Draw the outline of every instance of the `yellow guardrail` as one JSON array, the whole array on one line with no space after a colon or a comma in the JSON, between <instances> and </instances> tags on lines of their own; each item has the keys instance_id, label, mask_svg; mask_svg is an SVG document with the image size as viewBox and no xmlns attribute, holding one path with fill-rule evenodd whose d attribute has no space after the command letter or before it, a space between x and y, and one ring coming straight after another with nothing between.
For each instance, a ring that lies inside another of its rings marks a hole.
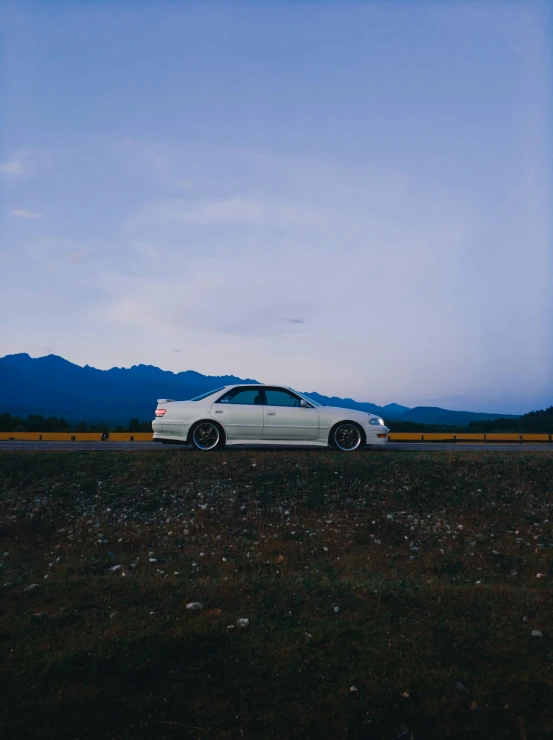
<instances>
[{"instance_id":1,"label":"yellow guardrail","mask_svg":"<svg viewBox=\"0 0 553 740\"><path fill-rule=\"evenodd\" d=\"M531 434L505 433L429 433L416 432L403 433L392 432L388 435L389 441L432 442L477 442L481 443L486 442L517 442L521 443L528 442L542 442L549 443L553 442L553 433Z\"/></svg>"},{"instance_id":2,"label":"yellow guardrail","mask_svg":"<svg viewBox=\"0 0 553 740\"><path fill-rule=\"evenodd\" d=\"M388 435L389 441L422 442L495 442L534 443L538 442L553 443L553 433L531 434L503 433L432 433L414 432L404 433L392 432ZM76 433L38 432L0 432L0 441L71 441L84 442L101 441L102 433ZM145 442L152 441L153 433L110 432L108 441L119 442Z\"/></svg>"},{"instance_id":3,"label":"yellow guardrail","mask_svg":"<svg viewBox=\"0 0 553 740\"><path fill-rule=\"evenodd\" d=\"M80 433L26 432L0 432L0 441L6 441L10 440L19 441L78 441L82 442L101 441L102 433ZM109 441L122 442L147 442L152 440L153 436L153 432L147 433L109 432Z\"/></svg>"}]
</instances>

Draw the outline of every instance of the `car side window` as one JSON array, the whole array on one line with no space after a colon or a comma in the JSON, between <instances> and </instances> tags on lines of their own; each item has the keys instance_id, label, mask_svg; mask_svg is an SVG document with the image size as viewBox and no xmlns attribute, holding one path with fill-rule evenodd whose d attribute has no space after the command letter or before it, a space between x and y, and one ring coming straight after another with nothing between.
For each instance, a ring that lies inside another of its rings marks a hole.
<instances>
[{"instance_id":1,"label":"car side window","mask_svg":"<svg viewBox=\"0 0 553 740\"><path fill-rule=\"evenodd\" d=\"M301 399L293 393L283 389L269 389L265 388L266 404L272 406L299 407L301 406Z\"/></svg>"},{"instance_id":2,"label":"car side window","mask_svg":"<svg viewBox=\"0 0 553 740\"><path fill-rule=\"evenodd\" d=\"M250 405L263 405L263 400L259 389L255 388L244 388L246 389L235 388L223 395L216 403Z\"/></svg>"}]
</instances>

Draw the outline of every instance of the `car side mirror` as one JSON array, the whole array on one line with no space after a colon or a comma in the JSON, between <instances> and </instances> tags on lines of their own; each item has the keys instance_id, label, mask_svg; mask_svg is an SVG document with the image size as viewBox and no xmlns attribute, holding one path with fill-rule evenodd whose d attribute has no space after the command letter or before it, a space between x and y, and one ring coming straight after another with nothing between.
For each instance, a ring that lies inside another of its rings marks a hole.
<instances>
[{"instance_id":1,"label":"car side mirror","mask_svg":"<svg viewBox=\"0 0 553 740\"><path fill-rule=\"evenodd\" d=\"M305 408L309 408L311 407L309 403L306 400L302 399L301 398L300 405L301 407Z\"/></svg>"}]
</instances>

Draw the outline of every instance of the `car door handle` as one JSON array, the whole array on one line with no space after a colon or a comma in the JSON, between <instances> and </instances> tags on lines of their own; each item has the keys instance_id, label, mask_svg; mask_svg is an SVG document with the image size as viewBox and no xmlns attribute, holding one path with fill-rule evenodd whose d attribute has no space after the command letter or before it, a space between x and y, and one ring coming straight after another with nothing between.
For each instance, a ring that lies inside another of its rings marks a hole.
<instances>
[{"instance_id":1,"label":"car door handle","mask_svg":"<svg viewBox=\"0 0 553 740\"><path fill-rule=\"evenodd\" d=\"M276 415L276 412L267 412L267 416L272 416Z\"/></svg>"},{"instance_id":2,"label":"car door handle","mask_svg":"<svg viewBox=\"0 0 553 740\"><path fill-rule=\"evenodd\" d=\"M221 410L217 410L216 409L215 414L221 414L224 412Z\"/></svg>"}]
</instances>

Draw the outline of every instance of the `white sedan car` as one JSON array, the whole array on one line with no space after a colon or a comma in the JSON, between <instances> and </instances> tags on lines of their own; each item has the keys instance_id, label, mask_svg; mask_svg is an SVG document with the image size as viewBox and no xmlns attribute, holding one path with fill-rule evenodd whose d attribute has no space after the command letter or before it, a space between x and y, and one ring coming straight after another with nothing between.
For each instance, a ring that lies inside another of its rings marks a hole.
<instances>
[{"instance_id":1,"label":"white sedan car","mask_svg":"<svg viewBox=\"0 0 553 740\"><path fill-rule=\"evenodd\" d=\"M285 387L256 384L225 386L187 401L159 400L152 426L154 433L153 439L165 443L188 443L203 451L220 449L226 445L295 445L332 446L341 451L352 451L364 445L386 445L388 430L381 418L375 415L343 408L324 406L303 394Z\"/></svg>"}]
</instances>

